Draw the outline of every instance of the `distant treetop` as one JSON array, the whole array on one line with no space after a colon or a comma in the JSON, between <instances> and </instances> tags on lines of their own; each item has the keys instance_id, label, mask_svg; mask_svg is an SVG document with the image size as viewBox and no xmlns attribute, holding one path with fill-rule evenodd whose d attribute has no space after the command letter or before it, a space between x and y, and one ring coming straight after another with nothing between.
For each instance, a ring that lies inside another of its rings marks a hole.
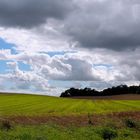
<instances>
[{"instance_id":1,"label":"distant treetop","mask_svg":"<svg viewBox=\"0 0 140 140\"><path fill-rule=\"evenodd\" d=\"M66 97L81 96L105 96L114 95L129 94L140 94L140 85L138 86L130 86L124 85L120 85L115 87L105 89L101 91L97 91L96 89L87 88L81 89L71 88L67 90L66 91L61 93L60 97Z\"/></svg>"}]
</instances>

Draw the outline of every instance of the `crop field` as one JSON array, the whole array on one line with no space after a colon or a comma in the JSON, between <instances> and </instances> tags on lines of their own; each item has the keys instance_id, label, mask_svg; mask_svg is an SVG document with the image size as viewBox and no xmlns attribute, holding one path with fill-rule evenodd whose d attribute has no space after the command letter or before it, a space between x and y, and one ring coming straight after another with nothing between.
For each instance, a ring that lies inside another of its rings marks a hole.
<instances>
[{"instance_id":1,"label":"crop field","mask_svg":"<svg viewBox=\"0 0 140 140\"><path fill-rule=\"evenodd\" d=\"M91 99L92 100L83 99L79 99L63 98L35 95L13 94L0 94L0 140L109 140L113 140L140 140L140 100L97 100Z\"/></svg>"},{"instance_id":2,"label":"crop field","mask_svg":"<svg viewBox=\"0 0 140 140\"><path fill-rule=\"evenodd\" d=\"M38 115L36 116L49 115L78 115L90 113L91 114L107 113L125 111L139 111L140 109L140 100L125 100L127 101L121 100L94 100L74 99L66 99L62 98L45 96L31 95L17 95L19 94L9 95L1 94L0 97L0 116L22 116L22 115L26 116L31 116Z\"/></svg>"}]
</instances>

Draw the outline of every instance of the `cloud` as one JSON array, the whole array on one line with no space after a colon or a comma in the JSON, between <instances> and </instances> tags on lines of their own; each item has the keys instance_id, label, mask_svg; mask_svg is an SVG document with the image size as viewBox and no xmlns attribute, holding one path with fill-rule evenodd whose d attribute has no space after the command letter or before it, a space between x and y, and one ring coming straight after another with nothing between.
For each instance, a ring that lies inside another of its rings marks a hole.
<instances>
[{"instance_id":1,"label":"cloud","mask_svg":"<svg viewBox=\"0 0 140 140\"><path fill-rule=\"evenodd\" d=\"M7 56L11 55L11 50L9 49L3 49L5 50L0 50L0 60L4 60L7 59Z\"/></svg>"},{"instance_id":2,"label":"cloud","mask_svg":"<svg viewBox=\"0 0 140 140\"><path fill-rule=\"evenodd\" d=\"M1 0L0 3L0 24L5 27L14 27L29 28L33 27L38 26L45 23L48 18L51 18L62 19L71 11L72 7L72 1L62 0L22 0L10 0L12 1L5 0Z\"/></svg>"},{"instance_id":3,"label":"cloud","mask_svg":"<svg viewBox=\"0 0 140 140\"><path fill-rule=\"evenodd\" d=\"M0 36L5 42L13 44L13 49L14 49L18 52L29 52L29 48L30 50L30 52L40 52L57 51L67 51L71 50L70 46L69 45L68 38L66 37L60 32L58 30L59 22L58 24L53 22L53 20L52 19L49 23L44 26L40 27L41 28L26 30L28 29L22 29L8 28L4 28L0 27ZM53 24L57 24L57 25L53 25ZM58 27L56 28L55 28L56 26Z\"/></svg>"},{"instance_id":4,"label":"cloud","mask_svg":"<svg viewBox=\"0 0 140 140\"><path fill-rule=\"evenodd\" d=\"M133 1L127 0L105 0L101 1L97 0L93 0L85 1L77 0L77 1L79 8L76 9L65 21L64 28L64 32L70 36L73 41L77 42L77 45L74 47L81 47L90 49L97 48L105 48L114 50L118 51L125 50L132 50L140 46L140 15L139 17L140 9L140 2L137 0Z\"/></svg>"},{"instance_id":5,"label":"cloud","mask_svg":"<svg viewBox=\"0 0 140 140\"><path fill-rule=\"evenodd\" d=\"M66 53L63 55L55 55L51 57L45 53L25 53L11 54L8 50L4 50L0 52L1 60L7 60L7 64L9 68L6 74L0 74L1 84L2 82L3 87L7 87L8 84L3 85L5 83L10 82L11 88L18 90L34 91L43 92L52 92L46 94L52 94L53 91L57 91L57 87L59 89L59 81L61 81L61 87L60 91L63 91L66 86L70 85L76 87L86 87L84 86L92 87L100 89L114 85L124 84L135 83L140 80L140 76L139 72L140 66L139 55L140 51L138 48L136 51L118 52L105 50L103 51L97 50L93 52L84 52ZM28 71L25 71L19 68L19 61L29 65L32 68ZM3 52L8 52L7 54ZM57 82L58 84L53 84ZM88 85L89 81L91 83ZM69 81L67 85L67 81ZM49 82L54 81L56 82ZM85 83L82 82L85 81Z\"/></svg>"},{"instance_id":6,"label":"cloud","mask_svg":"<svg viewBox=\"0 0 140 140\"><path fill-rule=\"evenodd\" d=\"M6 84L9 83L10 83L11 86L5 87L10 88L8 87L13 88L19 90L19 89L22 90L26 89L27 90L35 90L36 92L39 91L43 91L48 89L49 87L48 80L47 80L40 76L35 73L34 71L26 72L19 70L18 65L18 63L16 62L10 62L6 63L11 67L11 69L10 73L4 74L0 74L0 78L2 82L3 80ZM2 84L4 84L3 81Z\"/></svg>"},{"instance_id":7,"label":"cloud","mask_svg":"<svg viewBox=\"0 0 140 140\"><path fill-rule=\"evenodd\" d=\"M86 56L82 56L78 54L68 53L66 55L58 56L57 55L52 57L46 54L38 53L32 54L34 53L28 54L21 54L17 55L14 59L18 61L22 61L25 62L31 66L33 71L37 72L40 75L47 79L52 80L68 80L72 81L76 80L79 81L86 80L84 81L94 80L98 80L100 79L99 76L97 77L92 66L92 63L87 60L84 60L84 57Z\"/></svg>"},{"instance_id":8,"label":"cloud","mask_svg":"<svg viewBox=\"0 0 140 140\"><path fill-rule=\"evenodd\" d=\"M116 81L136 81L140 80L140 76L139 72L140 64L139 57L140 49L138 49L134 51L118 52L106 50L102 51L94 50L94 52L84 52L66 53L63 55L57 55L57 54L52 57L45 53L27 53L11 54L9 50L4 50L0 52L0 59L3 60L9 60L14 62L8 62L7 64L11 67L13 67L16 71L17 67L16 63L21 62L28 64L33 72L47 80L59 80L66 81L64 80L75 81Z\"/></svg>"},{"instance_id":9,"label":"cloud","mask_svg":"<svg viewBox=\"0 0 140 140\"><path fill-rule=\"evenodd\" d=\"M140 79L140 75L139 71L140 67L140 15L139 17L140 9L140 2L136 0L74 0L70 1L66 0L39 0L41 1L33 0L10 0L12 1L4 0L0 0L0 38L4 40L5 46L0 49L0 60L4 62L4 66L7 61L7 66L4 74L0 74L0 87L7 88L7 86L11 85L10 89L40 91L53 92L62 91L68 85L78 87L90 86L100 88L115 85L121 83L137 83ZM20 63L26 64L31 68L27 71L24 71L24 68L20 68ZM61 81L61 89L55 85L58 81ZM6 41L10 46L6 47ZM53 53L53 55L49 55L49 53ZM92 84L85 84L90 82Z\"/></svg>"},{"instance_id":10,"label":"cloud","mask_svg":"<svg viewBox=\"0 0 140 140\"><path fill-rule=\"evenodd\" d=\"M121 81L140 81L140 75L139 71L140 67L140 59L139 57L140 49L136 49L135 51L128 52L124 52L122 53L122 57L119 58L118 56L118 62L117 66L118 64L117 68L121 70L120 71L121 75L116 77L116 80Z\"/></svg>"},{"instance_id":11,"label":"cloud","mask_svg":"<svg viewBox=\"0 0 140 140\"><path fill-rule=\"evenodd\" d=\"M79 54L73 54L69 53L65 55L59 56L55 55L57 56L50 57L49 55L40 53L19 53L21 54L11 55L13 54L2 56L6 59L4 60L12 60L17 62L14 62L8 62L7 64L16 71L19 71L17 65L18 60L19 61L23 62L30 65L31 66L31 70L37 74L47 79L52 80L74 80L80 81L84 80L86 81L93 80L98 80L100 76L96 76L96 73L94 73L94 69L91 62L89 60L85 60L85 57L87 56L82 56Z\"/></svg>"},{"instance_id":12,"label":"cloud","mask_svg":"<svg viewBox=\"0 0 140 140\"><path fill-rule=\"evenodd\" d=\"M38 1L30 0L22 0L20 1L16 0L10 1L5 0L0 2L0 25L2 26L13 27L7 30L5 29L1 30L1 36L17 46L19 50L24 51L29 47L34 51L45 50L56 50L56 46L58 50L86 49L103 48L118 51L133 50L140 47L140 15L139 17L140 9L140 2L137 0L87 0L74 0L70 1L64 0L42 0ZM11 35L16 32L18 36ZM16 27L21 27L20 30L14 28ZM31 29L29 29L30 27L36 27Z\"/></svg>"}]
</instances>

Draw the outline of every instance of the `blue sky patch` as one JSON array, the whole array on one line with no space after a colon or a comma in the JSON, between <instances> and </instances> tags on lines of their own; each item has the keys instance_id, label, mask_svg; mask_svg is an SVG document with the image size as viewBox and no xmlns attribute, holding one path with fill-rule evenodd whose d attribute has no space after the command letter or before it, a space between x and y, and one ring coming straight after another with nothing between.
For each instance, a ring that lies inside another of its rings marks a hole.
<instances>
[{"instance_id":1,"label":"blue sky patch","mask_svg":"<svg viewBox=\"0 0 140 140\"><path fill-rule=\"evenodd\" d=\"M18 62L18 66L20 70L25 71L31 71L31 68L29 64L26 64L22 62Z\"/></svg>"},{"instance_id":2,"label":"blue sky patch","mask_svg":"<svg viewBox=\"0 0 140 140\"><path fill-rule=\"evenodd\" d=\"M76 53L76 51L51 51L49 52L39 52L42 53L47 54L51 57L55 56L56 55L63 55L67 53Z\"/></svg>"},{"instance_id":3,"label":"blue sky patch","mask_svg":"<svg viewBox=\"0 0 140 140\"><path fill-rule=\"evenodd\" d=\"M11 69L10 68L7 64L7 62L12 62L10 61L4 60L0 60L0 74L4 74L8 73ZM31 69L30 65L26 64L22 62L18 62L18 66L20 70L25 71L31 71Z\"/></svg>"},{"instance_id":4,"label":"blue sky patch","mask_svg":"<svg viewBox=\"0 0 140 140\"><path fill-rule=\"evenodd\" d=\"M12 54L17 54L17 51L14 49L15 45L10 43L8 43L1 38L0 39L0 49L10 49Z\"/></svg>"},{"instance_id":5,"label":"blue sky patch","mask_svg":"<svg viewBox=\"0 0 140 140\"><path fill-rule=\"evenodd\" d=\"M11 62L10 61L2 60L0 60L0 74L4 74L8 73L9 68L7 64L7 62Z\"/></svg>"}]
</instances>

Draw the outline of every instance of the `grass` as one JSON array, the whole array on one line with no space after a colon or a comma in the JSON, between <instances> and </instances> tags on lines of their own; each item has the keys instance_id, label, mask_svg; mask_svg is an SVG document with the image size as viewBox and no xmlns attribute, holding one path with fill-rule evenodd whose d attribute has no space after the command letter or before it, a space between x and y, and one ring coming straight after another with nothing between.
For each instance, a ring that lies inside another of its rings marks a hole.
<instances>
[{"instance_id":1,"label":"grass","mask_svg":"<svg viewBox=\"0 0 140 140\"><path fill-rule=\"evenodd\" d=\"M116 129L105 127L95 127L91 126L81 127L68 127L66 128L55 125L50 124L48 125L30 126L16 126L12 129L8 131L0 130L0 140L105 140L103 139L108 140L108 135L110 136L110 140L139 140L140 138L140 134L134 129L130 129L126 128Z\"/></svg>"},{"instance_id":2,"label":"grass","mask_svg":"<svg viewBox=\"0 0 140 140\"><path fill-rule=\"evenodd\" d=\"M1 94L0 97L0 116L13 116L18 115L22 116L23 115L32 116L37 115L35 116L48 115L77 115L86 114L91 113L89 114L98 113L109 113L113 112L130 111L140 111L140 100L125 100L127 101L119 100L88 100L80 99L82 100L76 99L71 99L52 97L47 96L31 95L20 95L16 94L12 95Z\"/></svg>"},{"instance_id":3,"label":"grass","mask_svg":"<svg viewBox=\"0 0 140 140\"><path fill-rule=\"evenodd\" d=\"M115 121L111 121L111 118L107 118L106 122L100 125L94 126L91 121L90 114L104 114L108 113L126 111L126 112L131 111L140 111L140 100L93 100L75 99L71 99L52 97L47 96L16 94L0 94L0 117L2 118L8 116L8 117L12 116L32 116L55 115L60 116L80 115L87 114L89 121L89 125L79 127L75 125L74 126L68 125L70 126L63 126L57 125L53 122L40 125L24 125L18 124L4 120L0 122L0 140L140 140L140 134L139 132L140 128L140 123L135 120L130 120L130 118L127 120L123 120L121 127L116 127L118 126ZM133 125L134 127L129 127Z\"/></svg>"}]
</instances>

